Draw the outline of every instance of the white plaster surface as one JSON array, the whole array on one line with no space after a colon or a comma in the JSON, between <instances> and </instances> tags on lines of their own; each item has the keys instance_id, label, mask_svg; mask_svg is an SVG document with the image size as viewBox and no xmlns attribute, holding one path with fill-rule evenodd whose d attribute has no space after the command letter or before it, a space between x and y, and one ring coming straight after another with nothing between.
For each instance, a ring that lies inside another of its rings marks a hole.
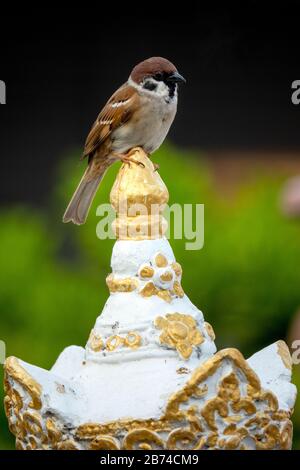
<instances>
[{"instance_id":1,"label":"white plaster surface","mask_svg":"<svg viewBox=\"0 0 300 470\"><path fill-rule=\"evenodd\" d=\"M43 386L43 409L59 417L65 422L74 427L87 422L103 423L123 418L154 419L162 416L169 398L176 391L182 388L195 369L216 353L216 347L206 330L202 312L195 307L185 294L183 298L175 297L169 303L155 295L147 298L141 296L138 290L130 293L111 293L105 305L102 313L97 319L93 331L102 337L104 342L112 335L126 336L130 331L138 332L142 339L142 345L136 349L122 346L114 351L103 350L96 352L92 350L88 342L86 348L71 346L63 351L49 372L21 361L21 365ZM118 278L139 277L140 268L143 264L154 266L154 260L157 253L163 253L170 264L176 260L167 239L140 241L117 241L114 247L111 262L113 275ZM291 375L278 353L278 347L276 343L251 356L247 361L260 378L263 387L273 392L278 399L282 409L289 409L293 407L296 395L295 386L290 383ZM154 326L154 318L175 312L190 315L197 321L197 327L203 335L205 340L200 346L194 347L193 352L188 360L182 359L177 351L160 344L159 338L161 331ZM232 370L232 364L225 360L220 369L207 380L208 392L203 402L216 394L219 380ZM178 373L179 368L185 368L185 373Z\"/></svg>"},{"instance_id":2,"label":"white plaster surface","mask_svg":"<svg viewBox=\"0 0 300 470\"><path fill-rule=\"evenodd\" d=\"M102 350L94 353L87 342L86 349L71 345L63 351L49 373L45 371L38 372L37 368L31 369L38 381L42 381L47 397L47 404L58 413L73 417L74 425L90 421L104 422L128 417L143 418L160 418L171 394L182 387L191 375L193 370L215 353L216 347L206 331L202 312L195 307L186 295L182 298L176 297L169 303L156 296L142 297L138 291L122 293L111 293L100 316L96 320L94 331L105 340L113 335L125 336L131 331L137 332L142 338L142 345L137 349L121 347L113 351ZM155 268L155 258L158 253L164 254L170 265L176 260L169 243L166 239L140 241L117 241L114 246L111 263L113 275L117 278L139 277L139 269L144 265L152 266L159 274L163 268ZM194 348L192 355L188 360L182 359L176 350L161 345L158 338L161 333L154 325L155 318L176 312L192 316L205 339L201 345ZM61 393L62 387L53 385L55 382L63 384L66 392ZM177 369L185 368L186 373L180 374ZM50 391L46 393L45 385Z\"/></svg>"},{"instance_id":3,"label":"white plaster surface","mask_svg":"<svg viewBox=\"0 0 300 470\"><path fill-rule=\"evenodd\" d=\"M161 239L136 241L128 240L117 240L113 248L111 263L111 267L113 272L121 277L134 276L142 264L146 262L153 262L154 255L159 252L164 254L171 264L175 259L172 249L166 238L159 238Z\"/></svg>"},{"instance_id":4,"label":"white plaster surface","mask_svg":"<svg viewBox=\"0 0 300 470\"><path fill-rule=\"evenodd\" d=\"M279 403L281 409L288 410L293 408L295 403L297 392L296 386L290 382L291 380L291 370L286 367L281 357L278 353L278 343L273 343L273 344L256 353L250 357L247 361L260 378L263 387L272 391L277 396Z\"/></svg>"}]
</instances>

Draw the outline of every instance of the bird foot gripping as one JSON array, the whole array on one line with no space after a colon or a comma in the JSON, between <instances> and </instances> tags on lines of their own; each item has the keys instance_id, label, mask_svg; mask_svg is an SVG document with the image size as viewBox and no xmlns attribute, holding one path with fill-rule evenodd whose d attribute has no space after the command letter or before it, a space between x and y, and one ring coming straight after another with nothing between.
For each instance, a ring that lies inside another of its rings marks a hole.
<instances>
[{"instance_id":1,"label":"bird foot gripping","mask_svg":"<svg viewBox=\"0 0 300 470\"><path fill-rule=\"evenodd\" d=\"M138 160L132 157L136 152L136 148L133 149L132 149L126 154L113 154L121 161L129 165L132 163L136 164L142 167L143 168L145 168L145 164ZM159 170L159 166L157 163L153 163L154 169L155 172ZM148 156L150 159L149 155Z\"/></svg>"},{"instance_id":2,"label":"bird foot gripping","mask_svg":"<svg viewBox=\"0 0 300 470\"><path fill-rule=\"evenodd\" d=\"M145 164L131 157L136 153L136 149L132 149L126 154L115 154L115 155L118 159L124 163L129 165L132 163L136 164L142 167L143 168L145 168Z\"/></svg>"}]
</instances>

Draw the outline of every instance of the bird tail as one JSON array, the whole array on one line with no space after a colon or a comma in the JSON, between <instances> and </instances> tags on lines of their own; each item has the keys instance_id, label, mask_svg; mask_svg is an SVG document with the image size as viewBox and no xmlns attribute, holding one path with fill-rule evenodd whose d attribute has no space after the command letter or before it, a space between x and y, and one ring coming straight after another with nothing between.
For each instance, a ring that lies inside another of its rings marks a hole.
<instances>
[{"instance_id":1,"label":"bird tail","mask_svg":"<svg viewBox=\"0 0 300 470\"><path fill-rule=\"evenodd\" d=\"M72 222L77 225L80 225L85 223L89 210L96 192L101 181L104 175L106 168L103 168L102 173L92 178L88 175L89 171L89 166L85 172L77 188L74 193L70 202L64 214L63 219L64 223Z\"/></svg>"}]
</instances>

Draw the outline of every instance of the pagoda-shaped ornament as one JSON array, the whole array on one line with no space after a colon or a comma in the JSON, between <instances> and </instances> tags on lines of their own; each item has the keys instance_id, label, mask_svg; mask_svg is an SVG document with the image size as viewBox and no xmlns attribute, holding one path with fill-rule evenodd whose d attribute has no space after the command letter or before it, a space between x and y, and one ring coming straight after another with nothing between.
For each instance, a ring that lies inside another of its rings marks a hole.
<instances>
[{"instance_id":1,"label":"pagoda-shaped ornament","mask_svg":"<svg viewBox=\"0 0 300 470\"><path fill-rule=\"evenodd\" d=\"M110 295L90 334L86 347L70 346L63 351L50 371L26 363L14 357L9 357L5 364L5 406L11 432L16 436L16 449L145 449L290 449L292 441L292 424L290 420L296 396L296 388L291 382L291 358L286 344L280 340L246 360L238 350L230 348L216 352L214 331L211 325L205 321L202 312L195 307L184 292L181 283L182 269L164 235L167 225L162 212L168 200L168 191L151 161L141 149L137 149L134 158L142 164L123 164L111 192L111 203L117 213L113 227L117 237L113 250L111 262L112 271L106 280Z\"/></svg>"}]
</instances>

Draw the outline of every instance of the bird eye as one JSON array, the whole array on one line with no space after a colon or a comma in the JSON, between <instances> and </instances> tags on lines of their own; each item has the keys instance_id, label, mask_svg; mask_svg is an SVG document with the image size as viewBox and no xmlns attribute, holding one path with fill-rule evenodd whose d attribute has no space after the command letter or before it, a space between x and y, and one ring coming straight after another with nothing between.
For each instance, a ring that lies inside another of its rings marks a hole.
<instances>
[{"instance_id":1,"label":"bird eye","mask_svg":"<svg viewBox=\"0 0 300 470\"><path fill-rule=\"evenodd\" d=\"M163 73L161 72L157 72L154 77L155 79L159 81L163 80Z\"/></svg>"}]
</instances>

